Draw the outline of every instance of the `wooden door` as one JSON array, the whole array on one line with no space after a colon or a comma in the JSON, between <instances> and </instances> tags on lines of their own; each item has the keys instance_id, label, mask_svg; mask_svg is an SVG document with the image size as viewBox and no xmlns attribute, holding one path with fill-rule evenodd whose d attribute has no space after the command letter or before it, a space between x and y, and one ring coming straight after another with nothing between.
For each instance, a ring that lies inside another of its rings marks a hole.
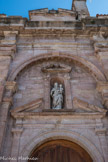
<instances>
[{"instance_id":1,"label":"wooden door","mask_svg":"<svg viewBox=\"0 0 108 162\"><path fill-rule=\"evenodd\" d=\"M72 142L65 140L53 140L55 141L50 141L46 143L45 143L39 147L35 150L33 152L30 157L30 158L34 157L39 159L35 160L35 162L93 162L93 161L89 155L83 148L76 144ZM32 162L32 160L30 161L29 159L29 162Z\"/></svg>"}]
</instances>

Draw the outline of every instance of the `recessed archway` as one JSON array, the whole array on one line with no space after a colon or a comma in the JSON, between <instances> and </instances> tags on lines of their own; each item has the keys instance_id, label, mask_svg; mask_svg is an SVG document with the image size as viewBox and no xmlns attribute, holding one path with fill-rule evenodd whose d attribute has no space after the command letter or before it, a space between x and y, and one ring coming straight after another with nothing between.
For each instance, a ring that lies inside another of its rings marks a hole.
<instances>
[{"instance_id":1,"label":"recessed archway","mask_svg":"<svg viewBox=\"0 0 108 162\"><path fill-rule=\"evenodd\" d=\"M14 81L17 76L25 67L34 62L45 60L57 58L59 59L63 59L65 60L67 59L71 61L72 60L84 66L85 67L86 67L96 80L97 82L97 80L100 81L106 81L106 79L103 73L93 64L87 60L85 60L85 59L78 56L75 56L68 54L65 55L65 53L61 53L58 55L57 56L52 54L53 53L46 53L48 54L44 54L38 55L27 60L23 62L19 65L12 71L11 72L9 75L8 80L10 81Z\"/></svg>"},{"instance_id":2,"label":"recessed archway","mask_svg":"<svg viewBox=\"0 0 108 162\"><path fill-rule=\"evenodd\" d=\"M93 162L104 162L104 160L102 156L96 146L90 141L85 137L78 133L70 131L64 130L65 131L61 130L53 130L55 131L44 132L41 134L39 134L33 138L31 138L31 140L25 145L24 146L20 151L19 154L19 156L28 157L28 154L30 158L30 156L34 150L35 149L39 147L46 142L53 140L56 140L61 139L70 141L75 143L81 146L90 156L93 160ZM26 160L23 162L27 162ZM21 162L20 160L19 162Z\"/></svg>"},{"instance_id":3,"label":"recessed archway","mask_svg":"<svg viewBox=\"0 0 108 162\"><path fill-rule=\"evenodd\" d=\"M35 158L37 162L93 162L92 158L90 156L82 147L75 143L67 140L59 139L57 140L53 140L46 142L38 147L39 148L34 149L29 158L31 159ZM32 162L32 160L28 160L28 162Z\"/></svg>"}]
</instances>

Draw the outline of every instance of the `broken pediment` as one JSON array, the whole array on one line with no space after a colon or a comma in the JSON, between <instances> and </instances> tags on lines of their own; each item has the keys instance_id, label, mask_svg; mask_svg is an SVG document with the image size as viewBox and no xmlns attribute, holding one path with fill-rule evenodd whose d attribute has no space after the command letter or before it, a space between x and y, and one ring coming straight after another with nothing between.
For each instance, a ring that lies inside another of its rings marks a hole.
<instances>
[{"instance_id":1,"label":"broken pediment","mask_svg":"<svg viewBox=\"0 0 108 162\"><path fill-rule=\"evenodd\" d=\"M36 100L24 105L11 110L11 114L15 113L19 113L26 112L24 113L28 112L32 112L39 108L40 108L41 104L42 106L43 99L39 98L41 99L36 99Z\"/></svg>"},{"instance_id":2,"label":"broken pediment","mask_svg":"<svg viewBox=\"0 0 108 162\"><path fill-rule=\"evenodd\" d=\"M78 111L78 110L81 111L79 110L86 112L100 112L105 113L108 111L106 109L98 107L99 106L92 105L88 103L77 98L74 98L73 101L73 105L75 110Z\"/></svg>"},{"instance_id":3,"label":"broken pediment","mask_svg":"<svg viewBox=\"0 0 108 162\"><path fill-rule=\"evenodd\" d=\"M41 98L39 99L38 99L22 106L16 108L11 110L10 112L11 112L12 117L17 118L33 118L37 116L50 116L54 115L52 116L67 115L65 116L69 115L70 117L70 114L73 118L76 117L87 116L91 116L89 115L92 114L91 118L92 117L96 115L105 115L107 111L108 110L103 109L93 105L89 104L86 102L76 98L73 99L73 108L71 109L63 109L59 110L47 109L42 109L41 106L42 108L43 99Z\"/></svg>"},{"instance_id":4,"label":"broken pediment","mask_svg":"<svg viewBox=\"0 0 108 162\"><path fill-rule=\"evenodd\" d=\"M55 64L51 64L42 68L42 70L41 68L42 72L47 73L55 73L59 72L64 73L62 72L67 73L65 72L69 73L71 71L71 67L66 65L59 64L55 63L57 64L53 63Z\"/></svg>"}]
</instances>

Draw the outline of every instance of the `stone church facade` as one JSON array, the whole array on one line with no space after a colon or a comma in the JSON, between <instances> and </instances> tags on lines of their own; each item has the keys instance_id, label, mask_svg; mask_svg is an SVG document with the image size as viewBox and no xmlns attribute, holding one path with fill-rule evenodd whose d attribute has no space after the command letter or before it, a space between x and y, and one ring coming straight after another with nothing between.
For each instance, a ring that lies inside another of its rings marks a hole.
<instances>
[{"instance_id":1,"label":"stone church facade","mask_svg":"<svg viewBox=\"0 0 108 162\"><path fill-rule=\"evenodd\" d=\"M29 11L29 19L15 16L8 17L2 13L0 16L0 162L4 161L11 162L15 161L20 162L30 162L34 158L38 158L34 161L43 162L108 162L108 119L107 115L108 107L108 15L97 15L97 17L90 17L86 4L86 0L73 0L72 6L72 10L59 9L55 10L42 9ZM51 97L51 91L54 87L55 82L63 87L62 98L62 107L59 109L54 109L52 105L54 98Z\"/></svg>"}]
</instances>

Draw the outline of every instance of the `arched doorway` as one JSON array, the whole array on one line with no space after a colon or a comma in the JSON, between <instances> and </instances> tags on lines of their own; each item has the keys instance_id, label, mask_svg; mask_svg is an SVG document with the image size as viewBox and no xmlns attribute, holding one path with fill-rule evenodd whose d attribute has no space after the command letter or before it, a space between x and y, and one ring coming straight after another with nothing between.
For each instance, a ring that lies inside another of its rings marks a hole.
<instances>
[{"instance_id":1,"label":"arched doorway","mask_svg":"<svg viewBox=\"0 0 108 162\"><path fill-rule=\"evenodd\" d=\"M82 147L77 144L73 142L71 142L67 140L59 139L60 140L55 140L49 141L43 144L37 148L33 150L30 156L30 158L36 158L38 159L34 162L93 162L93 161L90 156ZM32 162L32 160L27 161L30 162Z\"/></svg>"}]
</instances>

